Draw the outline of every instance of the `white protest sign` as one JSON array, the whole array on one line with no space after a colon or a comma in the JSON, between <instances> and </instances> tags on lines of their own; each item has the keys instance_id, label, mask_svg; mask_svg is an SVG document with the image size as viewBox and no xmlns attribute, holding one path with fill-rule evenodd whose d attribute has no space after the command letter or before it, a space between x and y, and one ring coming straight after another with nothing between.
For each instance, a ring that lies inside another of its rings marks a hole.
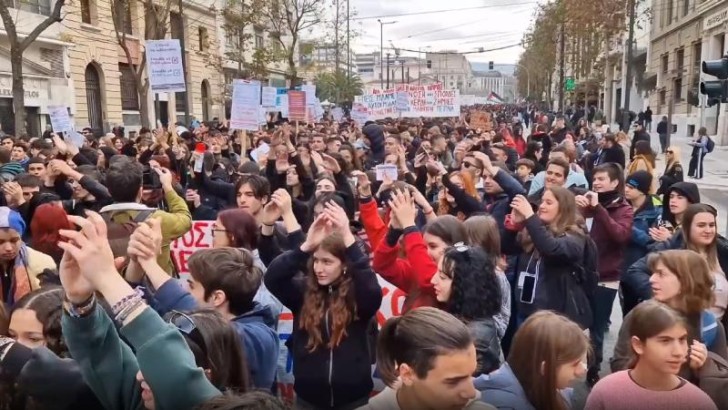
<instances>
[{"instance_id":1,"label":"white protest sign","mask_svg":"<svg viewBox=\"0 0 728 410\"><path fill-rule=\"evenodd\" d=\"M262 96L261 105L266 108L275 108L276 106L277 88L273 87L262 87Z\"/></svg>"},{"instance_id":2,"label":"white protest sign","mask_svg":"<svg viewBox=\"0 0 728 410\"><path fill-rule=\"evenodd\" d=\"M276 110L281 112L281 116L285 118L289 117L289 112L288 95L286 94L278 94L276 100Z\"/></svg>"},{"instance_id":3,"label":"white protest sign","mask_svg":"<svg viewBox=\"0 0 728 410\"><path fill-rule=\"evenodd\" d=\"M369 114L368 110L366 106L360 103L354 103L351 110L350 115L351 119L357 123L361 128L369 119Z\"/></svg>"},{"instance_id":4,"label":"white protest sign","mask_svg":"<svg viewBox=\"0 0 728 410\"><path fill-rule=\"evenodd\" d=\"M186 90L180 43L178 39L171 39L167 40L147 40L145 44L146 48L146 56L149 72L150 87L152 92L185 92Z\"/></svg>"},{"instance_id":5,"label":"white protest sign","mask_svg":"<svg viewBox=\"0 0 728 410\"><path fill-rule=\"evenodd\" d=\"M238 80L233 80L233 93L231 111L230 128L244 130L258 130L259 126L260 98L261 90L259 81Z\"/></svg>"},{"instance_id":6,"label":"white protest sign","mask_svg":"<svg viewBox=\"0 0 728 410\"><path fill-rule=\"evenodd\" d=\"M259 163L259 159L262 157L267 156L270 150L270 146L266 143L264 142L256 148L251 151L250 155L253 160L257 163Z\"/></svg>"},{"instance_id":7,"label":"white protest sign","mask_svg":"<svg viewBox=\"0 0 728 410\"><path fill-rule=\"evenodd\" d=\"M84 136L79 133L75 131L70 131L65 134L68 140L75 146L80 149L84 146L85 140L86 140Z\"/></svg>"},{"instance_id":8,"label":"white protest sign","mask_svg":"<svg viewBox=\"0 0 728 410\"><path fill-rule=\"evenodd\" d=\"M323 119L323 118L325 111L319 99L315 97L314 110L316 119L319 120Z\"/></svg>"},{"instance_id":9,"label":"white protest sign","mask_svg":"<svg viewBox=\"0 0 728 410\"><path fill-rule=\"evenodd\" d=\"M376 181L385 181L385 176L389 178L390 180L395 181L398 179L398 173L397 166L392 164L380 164L375 167L376 177Z\"/></svg>"},{"instance_id":10,"label":"white protest sign","mask_svg":"<svg viewBox=\"0 0 728 410\"><path fill-rule=\"evenodd\" d=\"M306 85L302 85L301 87L301 91L303 91L306 95L306 106L313 106L315 105L316 97L316 87L317 86L308 84Z\"/></svg>"},{"instance_id":11,"label":"white protest sign","mask_svg":"<svg viewBox=\"0 0 728 410\"><path fill-rule=\"evenodd\" d=\"M51 124L54 132L58 133L61 132L72 132L74 128L68 113L67 107L63 106L48 106L48 112L51 120Z\"/></svg>"},{"instance_id":12,"label":"white protest sign","mask_svg":"<svg viewBox=\"0 0 728 410\"><path fill-rule=\"evenodd\" d=\"M333 117L336 122L341 122L344 117L344 112L342 108L341 107L337 107L332 109L332 113Z\"/></svg>"}]
</instances>

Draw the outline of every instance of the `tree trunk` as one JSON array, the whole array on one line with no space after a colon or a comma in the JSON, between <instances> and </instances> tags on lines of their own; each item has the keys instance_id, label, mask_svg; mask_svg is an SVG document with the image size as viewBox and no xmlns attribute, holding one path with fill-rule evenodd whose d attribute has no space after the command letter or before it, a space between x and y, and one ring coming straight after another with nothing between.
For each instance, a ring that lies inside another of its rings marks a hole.
<instances>
[{"instance_id":1,"label":"tree trunk","mask_svg":"<svg viewBox=\"0 0 728 410\"><path fill-rule=\"evenodd\" d=\"M17 137L23 137L26 133L26 125L25 123L26 117L24 96L23 67L22 52L17 51L16 47L11 44L11 58L12 80L13 107L14 111L14 120L15 124L14 135Z\"/></svg>"},{"instance_id":2,"label":"tree trunk","mask_svg":"<svg viewBox=\"0 0 728 410\"><path fill-rule=\"evenodd\" d=\"M295 42L293 42L291 46L291 50L288 54L288 72L290 83L289 89L294 90L296 85L297 71L294 56L293 50L295 50Z\"/></svg>"},{"instance_id":3,"label":"tree trunk","mask_svg":"<svg viewBox=\"0 0 728 410\"><path fill-rule=\"evenodd\" d=\"M145 71L142 70L139 76L135 75L136 83L135 81L136 89L139 99L139 107L141 126L149 129L153 129L149 117L150 110L148 98L148 87L141 77ZM156 112L155 115L156 118Z\"/></svg>"}]
</instances>

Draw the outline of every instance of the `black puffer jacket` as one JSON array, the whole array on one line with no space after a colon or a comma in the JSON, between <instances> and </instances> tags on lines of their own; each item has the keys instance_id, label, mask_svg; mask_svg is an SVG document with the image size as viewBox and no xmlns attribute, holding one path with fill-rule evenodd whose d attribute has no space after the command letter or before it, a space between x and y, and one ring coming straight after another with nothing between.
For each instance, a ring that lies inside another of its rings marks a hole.
<instances>
[{"instance_id":1,"label":"black puffer jacket","mask_svg":"<svg viewBox=\"0 0 728 410\"><path fill-rule=\"evenodd\" d=\"M298 271L306 271L306 265L311 255L297 248L286 252L275 258L268 268L265 277L265 284L269 291L293 312L294 320L292 335L287 344L293 356L294 390L299 397L319 409L331 409L340 408L368 397L373 387L371 372L371 355L369 341L370 323L380 306L382 298L382 292L376 277L369 264L369 260L357 243L346 248L347 273L354 280L350 289L356 304L356 318L346 327L346 335L337 347L330 349L322 346L310 353L307 348L308 333L300 327L300 312L304 304L306 284L292 280ZM329 343L330 325L330 313L327 300L326 317L322 329L323 345ZM330 295L335 296L339 289L335 286L329 286Z\"/></svg>"}]
</instances>

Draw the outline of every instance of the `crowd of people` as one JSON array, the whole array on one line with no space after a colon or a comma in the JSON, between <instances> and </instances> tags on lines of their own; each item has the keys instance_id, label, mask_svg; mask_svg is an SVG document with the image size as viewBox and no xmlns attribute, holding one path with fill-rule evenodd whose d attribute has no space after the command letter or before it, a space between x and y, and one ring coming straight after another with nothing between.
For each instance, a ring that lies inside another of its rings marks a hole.
<instances>
[{"instance_id":1,"label":"crowd of people","mask_svg":"<svg viewBox=\"0 0 728 410\"><path fill-rule=\"evenodd\" d=\"M728 241L716 232L717 210L702 202L698 185L685 181L678 146L654 153L643 122L638 122L631 137L592 118L570 118L529 106L470 107L491 112L491 122L480 128L471 125L469 109L458 118L387 119L358 124L346 119L305 124L276 118L256 133L228 129L224 120L142 131L130 137L120 129L99 139L87 128L81 148L51 132L28 141L7 135L0 140L0 300L0 409L283 409L563 409L571 408L575 383L589 386L586 409L712 409L728 407L728 353L726 349ZM200 220L211 221L211 247L190 255L183 277L169 246ZM278 398L278 365L282 342L293 361L295 403ZM400 315L378 323L384 282L405 294ZM615 351L605 351L604 340L617 299L624 314ZM293 333L281 342L277 319L286 308L293 316ZM655 170L656 155L665 155L665 170ZM701 133L695 146L708 147Z\"/></svg>"}]
</instances>

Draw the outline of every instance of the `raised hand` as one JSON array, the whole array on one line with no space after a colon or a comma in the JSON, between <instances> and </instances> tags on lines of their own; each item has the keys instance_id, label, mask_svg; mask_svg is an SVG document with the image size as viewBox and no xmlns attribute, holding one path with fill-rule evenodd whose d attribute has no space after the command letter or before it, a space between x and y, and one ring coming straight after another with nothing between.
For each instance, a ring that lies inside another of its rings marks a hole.
<instances>
[{"instance_id":1,"label":"raised hand","mask_svg":"<svg viewBox=\"0 0 728 410\"><path fill-rule=\"evenodd\" d=\"M316 218L310 227L307 234L306 239L299 249L305 252L313 252L320 244L323 240L333 232L333 228L325 213L323 213Z\"/></svg>"},{"instance_id":2,"label":"raised hand","mask_svg":"<svg viewBox=\"0 0 728 410\"><path fill-rule=\"evenodd\" d=\"M397 219L402 228L406 228L411 226L415 226L415 220L417 212L412 197L406 189L405 191L393 192L390 199L389 204L393 214Z\"/></svg>"},{"instance_id":3,"label":"raised hand","mask_svg":"<svg viewBox=\"0 0 728 410\"><path fill-rule=\"evenodd\" d=\"M58 245L64 252L64 258L73 258L73 264L67 262L64 267L75 270L70 272L68 276L72 278L71 282L75 281L79 273L98 290L109 277L120 277L115 265L114 256L108 241L106 224L99 214L87 211L88 217L68 216L68 220L81 228L81 231L69 230L59 230L59 234L67 241L59 241Z\"/></svg>"},{"instance_id":4,"label":"raised hand","mask_svg":"<svg viewBox=\"0 0 728 410\"><path fill-rule=\"evenodd\" d=\"M511 208L524 220L530 218L534 213L532 206L528 201L523 195L518 195L514 197L511 203Z\"/></svg>"},{"instance_id":5,"label":"raised hand","mask_svg":"<svg viewBox=\"0 0 728 410\"><path fill-rule=\"evenodd\" d=\"M130 237L128 245L127 254L131 257L136 259L143 268L150 263L156 263L157 256L161 253L162 243L161 221L157 218L152 218L140 224L139 224Z\"/></svg>"},{"instance_id":6,"label":"raised hand","mask_svg":"<svg viewBox=\"0 0 728 410\"><path fill-rule=\"evenodd\" d=\"M271 202L275 203L280 211L282 216L292 212L292 199L289 193L284 189L280 188L273 193L271 197Z\"/></svg>"},{"instance_id":7,"label":"raised hand","mask_svg":"<svg viewBox=\"0 0 728 410\"><path fill-rule=\"evenodd\" d=\"M281 217L282 213L281 209L275 201L271 200L265 205L263 209L260 213L260 219L263 224L269 226L274 225L277 220Z\"/></svg>"}]
</instances>

